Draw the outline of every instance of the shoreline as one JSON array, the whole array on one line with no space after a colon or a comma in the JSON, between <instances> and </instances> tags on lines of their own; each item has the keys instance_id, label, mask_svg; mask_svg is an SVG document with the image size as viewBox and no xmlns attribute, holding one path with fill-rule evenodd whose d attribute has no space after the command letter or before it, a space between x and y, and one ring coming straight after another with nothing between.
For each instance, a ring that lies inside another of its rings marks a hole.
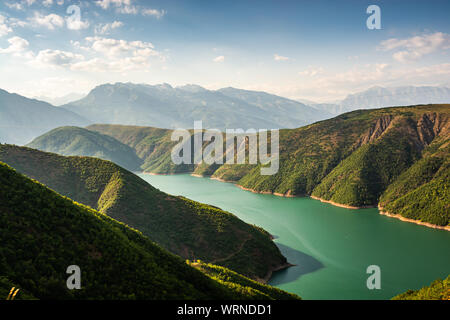
<instances>
[{"instance_id":1,"label":"shoreline","mask_svg":"<svg viewBox=\"0 0 450 320\"><path fill-rule=\"evenodd\" d=\"M318 200L324 203L326 203L339 207L355 210L362 209L377 208L377 206L376 205L370 206L359 206L361 207L347 205L338 203L328 200L327 200L314 196L309 196L309 197L315 200Z\"/></svg>"},{"instance_id":2,"label":"shoreline","mask_svg":"<svg viewBox=\"0 0 450 320\"><path fill-rule=\"evenodd\" d=\"M277 267L272 268L265 277L261 279L259 278L256 280L264 284L268 284L268 283L272 277L274 272L280 271L292 267L297 266L288 262L284 264Z\"/></svg>"},{"instance_id":3,"label":"shoreline","mask_svg":"<svg viewBox=\"0 0 450 320\"><path fill-rule=\"evenodd\" d=\"M430 228L443 230L450 231L450 226L441 226L432 224L427 222L423 222L419 220L412 219L404 217L398 214L392 214L388 212L384 211L382 211L383 209L382 207L378 206L379 211L380 215L386 216L388 217L397 219L402 221L405 222L413 223L418 225L425 226Z\"/></svg>"},{"instance_id":4,"label":"shoreline","mask_svg":"<svg viewBox=\"0 0 450 320\"><path fill-rule=\"evenodd\" d=\"M160 173L146 172L142 172L140 173L154 176L172 176L177 175L188 174L188 172L186 173Z\"/></svg>"},{"instance_id":5,"label":"shoreline","mask_svg":"<svg viewBox=\"0 0 450 320\"><path fill-rule=\"evenodd\" d=\"M192 173L191 176L202 178L207 178L221 182L232 183L237 187L245 191L249 191L253 193L260 194L266 194L273 195L281 197L290 198L310 197L312 199L327 203L335 206L353 210L373 208L378 208L380 214L388 217L393 218L406 222L412 223L423 226L435 229L450 231L450 226L442 226L436 225L418 220L406 218L398 214L392 214L388 212L383 211L383 208L377 205L369 206L364 206L360 207L352 206L341 204L331 201L322 199L318 197L310 195L301 196L291 195L289 191L285 194L269 192L269 191L263 192L258 191L238 185L235 181L229 181L219 178L209 176L205 176L197 174ZM144 172L144 174L157 175L177 175L175 174L164 174L148 173Z\"/></svg>"}]
</instances>

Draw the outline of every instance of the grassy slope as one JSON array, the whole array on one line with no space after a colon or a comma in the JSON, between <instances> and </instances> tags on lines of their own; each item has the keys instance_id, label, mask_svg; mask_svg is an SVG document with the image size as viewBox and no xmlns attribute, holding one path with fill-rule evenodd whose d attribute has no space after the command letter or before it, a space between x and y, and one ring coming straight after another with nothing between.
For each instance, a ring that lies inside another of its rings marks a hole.
<instances>
[{"instance_id":1,"label":"grassy slope","mask_svg":"<svg viewBox=\"0 0 450 320\"><path fill-rule=\"evenodd\" d=\"M66 157L22 147L0 145L0 161L7 163L26 175L43 183L61 194L93 208L140 231L168 250L187 259L200 259L227 267L252 278L264 278L272 269L285 264L286 260L272 241L269 234L259 228L246 224L235 216L217 208L182 198L168 195L154 188L142 179L110 162L88 157Z\"/></svg>"},{"instance_id":2,"label":"grassy slope","mask_svg":"<svg viewBox=\"0 0 450 320\"><path fill-rule=\"evenodd\" d=\"M280 131L280 171L274 176L260 176L260 166L250 165L219 165L208 166L203 164L192 169L184 168L182 170L235 182L239 185L258 192L268 192L291 195L311 195L337 203L356 207L377 205L380 199L388 199L384 194L390 185L394 185L402 174L410 175L407 170L423 157L422 150L435 141L448 142L450 110L450 105L428 105L422 106L387 108L372 110L360 110L341 115L333 119L323 121L297 129ZM395 206L388 208L394 213L434 222L441 225L448 225L448 203L444 197L446 195L444 179L437 180L417 194L396 202ZM154 129L110 126L92 126L88 128L110 135L127 144L131 141L150 141ZM158 144L159 158L170 159L170 152L173 144ZM436 201L441 203L440 208L446 209L439 214L444 217L435 217L435 208L430 208ZM160 167L154 172L151 165L145 171L161 173L177 172L176 168L171 168L166 172ZM409 184L404 177L396 185ZM166 130L163 135L165 140L171 135ZM417 207L425 210L417 214ZM390 203L398 199L390 198ZM441 170L440 174L444 174L445 170ZM152 148L149 143L147 150Z\"/></svg>"},{"instance_id":3,"label":"grassy slope","mask_svg":"<svg viewBox=\"0 0 450 320\"><path fill-rule=\"evenodd\" d=\"M402 294L395 296L392 300L450 300L450 276L443 280L438 279L434 281L430 286L427 286L418 290L409 290Z\"/></svg>"},{"instance_id":4,"label":"grassy slope","mask_svg":"<svg viewBox=\"0 0 450 320\"><path fill-rule=\"evenodd\" d=\"M112 161L129 170L139 170L143 161L137 156L132 148L107 135L77 127L62 127L53 130L35 139L27 145L28 147L44 151L57 153L62 155L83 156L91 156Z\"/></svg>"},{"instance_id":5,"label":"grassy slope","mask_svg":"<svg viewBox=\"0 0 450 320\"><path fill-rule=\"evenodd\" d=\"M247 278L233 271L223 267L211 264L207 264L200 261L189 262L189 264L215 280L231 288L235 288L241 292L251 294L256 297L262 299L273 298L277 300L286 300L301 299L297 295L290 293L281 290L255 281Z\"/></svg>"},{"instance_id":6,"label":"grassy slope","mask_svg":"<svg viewBox=\"0 0 450 320\"><path fill-rule=\"evenodd\" d=\"M0 163L0 243L0 288L9 287L13 283L40 299L243 299L258 298L237 288L231 288L211 279L188 265L180 258L165 251L140 233L88 207L77 203L18 173L7 165ZM79 265L82 271L82 290L69 291L66 286L66 268L70 265Z\"/></svg>"}]
</instances>

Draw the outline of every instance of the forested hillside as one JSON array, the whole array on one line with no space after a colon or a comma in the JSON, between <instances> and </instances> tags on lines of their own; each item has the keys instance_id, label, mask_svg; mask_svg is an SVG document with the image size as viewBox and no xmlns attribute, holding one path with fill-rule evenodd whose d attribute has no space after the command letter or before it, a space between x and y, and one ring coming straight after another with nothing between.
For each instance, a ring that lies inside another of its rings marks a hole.
<instances>
[{"instance_id":1,"label":"forested hillside","mask_svg":"<svg viewBox=\"0 0 450 320\"><path fill-rule=\"evenodd\" d=\"M282 298L278 289L265 291L266 297L258 293L256 285L250 285L245 288L241 285L231 286L212 279L191 267L180 258L155 245L149 238L101 213L62 196L42 185L23 176L5 164L0 163L0 243L0 294L7 296L8 287L14 286L21 289L17 299L149 299L241 299ZM68 290L66 284L67 277L66 270L69 265L78 265L81 269L81 290ZM285 293L283 297L293 299L293 295Z\"/></svg>"},{"instance_id":2,"label":"forested hillside","mask_svg":"<svg viewBox=\"0 0 450 320\"><path fill-rule=\"evenodd\" d=\"M322 121L305 127L280 131L280 168L277 174L270 176L261 176L259 165L189 165L175 166L170 159L170 153L176 142L170 142L170 132L151 128L98 125L87 127L91 130L110 135L134 148L144 162L143 170L147 172L162 173L188 172L234 182L244 188L257 192L266 192L287 196L311 196L340 205L356 208L370 206L377 206L379 202L392 214L399 214L446 227L449 222L449 204L445 200L448 190L448 180L445 175L447 171L445 162L432 180L419 181L414 188L420 188L426 181L428 186L424 186L413 195L412 190L408 190L409 197L400 199L389 197L403 184L406 188L411 186L407 178L413 178L412 172L422 165L421 159L427 158L429 153L434 152L442 159L448 159L448 144L450 132L450 105L424 105L416 106L354 111L329 120ZM438 209L440 217L435 217ZM393 203L386 207L386 202Z\"/></svg>"},{"instance_id":3,"label":"forested hillside","mask_svg":"<svg viewBox=\"0 0 450 320\"><path fill-rule=\"evenodd\" d=\"M35 139L26 146L31 148L49 152L57 153L62 155L83 156L90 156L111 161L128 170L140 170L142 160L137 156L132 148L109 136L82 128L74 127L60 127L49 132Z\"/></svg>"},{"instance_id":4,"label":"forested hillside","mask_svg":"<svg viewBox=\"0 0 450 320\"><path fill-rule=\"evenodd\" d=\"M434 281L430 286L426 286L418 290L409 290L406 292L401 294L394 297L393 300L450 300L450 276L443 280L439 279Z\"/></svg>"},{"instance_id":5,"label":"forested hillside","mask_svg":"<svg viewBox=\"0 0 450 320\"><path fill-rule=\"evenodd\" d=\"M31 178L35 179L63 195L97 210L138 230L168 250L186 259L199 259L221 265L254 279L263 279L274 269L281 267L287 263L267 232L257 227L249 225L230 213L208 205L166 194L154 188L145 181L128 171L111 162L89 157L67 157L23 147L0 145L0 161L4 162Z\"/></svg>"}]
</instances>

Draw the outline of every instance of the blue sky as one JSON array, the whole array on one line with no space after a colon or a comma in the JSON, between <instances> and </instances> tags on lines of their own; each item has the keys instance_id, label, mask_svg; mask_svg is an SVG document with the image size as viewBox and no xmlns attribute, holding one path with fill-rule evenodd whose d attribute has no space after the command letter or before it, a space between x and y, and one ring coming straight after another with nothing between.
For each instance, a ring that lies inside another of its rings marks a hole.
<instances>
[{"instance_id":1,"label":"blue sky","mask_svg":"<svg viewBox=\"0 0 450 320\"><path fill-rule=\"evenodd\" d=\"M168 83L174 86L193 83L212 89L230 86L255 90L262 90L296 99L302 98L322 102L335 100L372 86L435 85L450 86L450 1L354 0L331 1L311 0L298 1L235 0L223 1L207 0L159 1L113 0L80 1L72 0L7 0L0 3L0 88L25 95L57 97L73 92L86 93L95 86L107 82ZM378 5L381 10L381 30L369 30L366 25L368 5Z\"/></svg>"}]
</instances>

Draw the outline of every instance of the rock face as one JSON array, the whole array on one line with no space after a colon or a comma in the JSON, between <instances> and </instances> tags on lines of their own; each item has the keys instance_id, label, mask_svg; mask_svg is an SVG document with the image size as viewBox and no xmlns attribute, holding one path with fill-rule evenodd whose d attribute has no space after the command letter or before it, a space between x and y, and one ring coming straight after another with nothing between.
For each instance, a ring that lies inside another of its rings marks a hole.
<instances>
[{"instance_id":1,"label":"rock face","mask_svg":"<svg viewBox=\"0 0 450 320\"><path fill-rule=\"evenodd\" d=\"M375 124L373 124L367 132L367 133L362 136L356 145L359 147L361 146L372 142L379 138L388 128L391 123L393 119L393 115L388 115L380 117Z\"/></svg>"}]
</instances>

